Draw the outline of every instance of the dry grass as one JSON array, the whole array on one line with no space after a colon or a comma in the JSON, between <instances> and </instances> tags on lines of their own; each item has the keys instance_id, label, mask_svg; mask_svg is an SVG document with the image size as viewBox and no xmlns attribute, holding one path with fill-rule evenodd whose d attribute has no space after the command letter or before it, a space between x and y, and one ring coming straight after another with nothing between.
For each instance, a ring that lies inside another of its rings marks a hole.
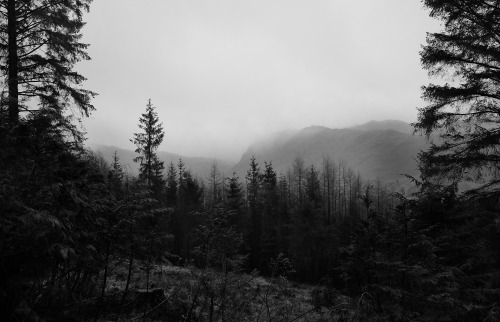
<instances>
[{"instance_id":1,"label":"dry grass","mask_svg":"<svg viewBox=\"0 0 500 322\"><path fill-rule=\"evenodd\" d=\"M256 274L232 273L224 274L211 270L202 270L192 267L180 267L164 264L151 267L149 273L149 285L146 285L146 268L139 265L134 265L125 308L119 308L108 305L107 310L102 315L102 320L117 320L121 321L142 320L145 313L144 320L151 321L281 321L348 321L347 317L352 318L354 314L345 314L352 308L347 302L340 311L336 306L325 306L313 297L313 287L292 283L283 277L265 278ZM123 264L115 264L108 282L107 291L111 298L113 294L122 294L125 288L127 273L127 267ZM145 292L146 288L150 290L163 290L164 297L160 303L143 303L139 305L133 304L138 302L134 295L138 292Z\"/></svg>"}]
</instances>

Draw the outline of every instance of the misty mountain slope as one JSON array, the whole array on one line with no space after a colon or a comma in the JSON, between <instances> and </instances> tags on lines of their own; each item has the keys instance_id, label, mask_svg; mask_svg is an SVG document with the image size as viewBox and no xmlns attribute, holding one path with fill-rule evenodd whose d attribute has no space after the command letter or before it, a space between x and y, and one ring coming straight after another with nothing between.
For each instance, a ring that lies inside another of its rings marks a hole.
<instances>
[{"instance_id":1,"label":"misty mountain slope","mask_svg":"<svg viewBox=\"0 0 500 322\"><path fill-rule=\"evenodd\" d=\"M384 120L382 121L370 121L363 124L350 127L350 129L365 131L384 130L394 130L402 133L409 134L413 134L414 129L411 125L403 121L395 120Z\"/></svg>"},{"instance_id":2,"label":"misty mountain slope","mask_svg":"<svg viewBox=\"0 0 500 322\"><path fill-rule=\"evenodd\" d=\"M157 154L160 160L165 161L165 172L166 172L171 161L176 165L181 157L187 169L191 170L192 174L202 179L206 179L209 176L211 167L214 160L216 160L219 171L227 177L232 175L233 164L229 162L212 158L196 157L186 157L173 153L162 151L158 151ZM120 148L114 146L94 145L90 148L97 153L100 153L109 164L116 149L119 158L124 168L132 174L137 176L139 167L138 163L133 162L133 159L138 156L134 151Z\"/></svg>"},{"instance_id":3,"label":"misty mountain slope","mask_svg":"<svg viewBox=\"0 0 500 322\"><path fill-rule=\"evenodd\" d=\"M264 161L272 161L273 166L277 172L285 174L295 158L299 155L304 159L306 165L314 164L320 168L324 156L328 156L335 162L342 158L355 171L360 173L363 177L372 179L379 178L384 181L402 180L401 174L418 175L416 159L418 152L427 146L424 138L397 131L406 128L398 122L394 123L370 124L365 127L361 126L353 128L339 129L333 129L315 126L306 128L298 132L280 145L275 144L271 146L263 147L258 144L251 146L236 165L234 169L241 179L244 179L252 154L263 167ZM396 125L398 130L389 127ZM359 131L360 127L365 129Z\"/></svg>"}]
</instances>

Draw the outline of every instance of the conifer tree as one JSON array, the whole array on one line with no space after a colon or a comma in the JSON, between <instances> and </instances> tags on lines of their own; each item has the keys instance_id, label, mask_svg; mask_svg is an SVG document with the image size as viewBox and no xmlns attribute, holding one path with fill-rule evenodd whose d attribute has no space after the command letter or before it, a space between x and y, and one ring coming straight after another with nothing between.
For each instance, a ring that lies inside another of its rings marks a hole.
<instances>
[{"instance_id":1,"label":"conifer tree","mask_svg":"<svg viewBox=\"0 0 500 322\"><path fill-rule=\"evenodd\" d=\"M36 98L34 103L38 103L42 108L53 110L57 115L61 116L71 100L83 114L87 115L94 109L89 100L96 94L80 87L85 78L73 69L78 61L90 59L86 52L87 45L80 42L81 36L80 32L85 23L82 20L83 12L88 10L92 0L70 0L60 1L38 0L0 0L0 65L7 88L6 100L9 120L11 124L16 124L19 119L19 113L28 110L27 101Z\"/></svg>"},{"instance_id":2,"label":"conifer tree","mask_svg":"<svg viewBox=\"0 0 500 322\"><path fill-rule=\"evenodd\" d=\"M264 172L262 175L262 199L263 206L262 217L262 250L261 261L267 265L270 259L278 256L279 242L279 234L278 232L279 228L278 199L278 186L277 188L278 181L276 172L274 170L271 162L265 162L265 167Z\"/></svg>"},{"instance_id":3,"label":"conifer tree","mask_svg":"<svg viewBox=\"0 0 500 322\"><path fill-rule=\"evenodd\" d=\"M223 193L222 184L223 186L223 181L221 178L221 174L218 168L217 162L214 160L211 165L209 177L207 178L208 182L208 191L206 203L211 206L214 206L220 202L221 202Z\"/></svg>"},{"instance_id":4,"label":"conifer tree","mask_svg":"<svg viewBox=\"0 0 500 322\"><path fill-rule=\"evenodd\" d=\"M146 112L141 115L139 127L143 132L134 133L134 138L130 141L137 146L135 152L140 155L133 160L140 163L139 178L145 181L149 189L154 189L156 193L160 192L163 181L164 162L159 160L156 151L163 140L164 134L162 123L159 123L159 118L154 106L152 104L150 99L146 107Z\"/></svg>"},{"instance_id":5,"label":"conifer tree","mask_svg":"<svg viewBox=\"0 0 500 322\"><path fill-rule=\"evenodd\" d=\"M304 161L300 155L296 155L298 156L293 160L292 166L293 182L294 189L293 189L297 197L298 202L300 205L303 201L303 182L305 177L305 173L306 171L304 165Z\"/></svg>"},{"instance_id":6,"label":"conifer tree","mask_svg":"<svg viewBox=\"0 0 500 322\"><path fill-rule=\"evenodd\" d=\"M183 192L185 184L184 179L184 173L186 170L184 162L183 161L180 157L177 165L178 169L178 196L177 194L178 201L178 205L180 205L183 203L184 195L183 197Z\"/></svg>"},{"instance_id":7,"label":"conifer tree","mask_svg":"<svg viewBox=\"0 0 500 322\"><path fill-rule=\"evenodd\" d=\"M288 180L286 176L282 174L279 176L278 183L278 191L279 209L281 214L286 214L288 210L289 206L289 189Z\"/></svg>"},{"instance_id":8,"label":"conifer tree","mask_svg":"<svg viewBox=\"0 0 500 322\"><path fill-rule=\"evenodd\" d=\"M167 172L166 179L166 188L165 186L166 198L167 206L172 206L176 205L177 201L178 184L177 177L177 171L173 162L170 162Z\"/></svg>"},{"instance_id":9,"label":"conifer tree","mask_svg":"<svg viewBox=\"0 0 500 322\"><path fill-rule=\"evenodd\" d=\"M306 175L305 190L306 196L308 200L315 206L319 206L321 199L321 186L319 178L319 174L314 165L311 165L307 171Z\"/></svg>"},{"instance_id":10,"label":"conifer tree","mask_svg":"<svg viewBox=\"0 0 500 322\"><path fill-rule=\"evenodd\" d=\"M261 175L260 168L256 159L252 156L246 177L247 185L247 200L252 223L251 232L251 265L258 268L260 259L261 235L261 226L262 224L259 193L261 182Z\"/></svg>"},{"instance_id":11,"label":"conifer tree","mask_svg":"<svg viewBox=\"0 0 500 322\"><path fill-rule=\"evenodd\" d=\"M488 306L484 303L494 303L498 297L498 289L492 290L490 285L497 285L498 263L498 235L487 233L494 226L498 233L498 198L500 190L499 163L500 139L500 5L498 1L424 0L425 6L431 10L429 15L442 21L444 28L441 32L429 34L421 55L422 64L432 75L445 76L449 83L428 85L423 88L423 96L430 105L419 110L419 118L414 127L429 136L433 134L439 137L429 149L420 154L421 181L415 180L419 189L412 207L418 224L419 240L425 240L427 249L434 251L432 263L441 265L428 265L424 258L419 258L419 264L427 270L425 281L435 280L434 286L428 290L426 300L431 299L425 308L433 310L432 314L444 314L445 308L436 306L434 294L439 294L441 303L445 302L454 303L446 308L451 319L463 318L472 312L477 315L463 320L495 320L487 317ZM458 181L470 181L476 188L467 194L459 194ZM477 307L464 313L463 307ZM480 259L484 254L489 254L487 260Z\"/></svg>"},{"instance_id":12,"label":"conifer tree","mask_svg":"<svg viewBox=\"0 0 500 322\"><path fill-rule=\"evenodd\" d=\"M278 180L277 175L274 169L273 170L272 162L265 162L265 167L264 172L261 177L263 194L263 205L265 209L265 216L274 216L275 212L278 202ZM270 219L269 217L265 220Z\"/></svg>"},{"instance_id":13,"label":"conifer tree","mask_svg":"<svg viewBox=\"0 0 500 322\"><path fill-rule=\"evenodd\" d=\"M285 175L280 175L278 181L278 203L279 223L280 248L280 252L284 252L287 248L287 239L289 236L290 220L289 207L290 209L289 196L289 189L288 180Z\"/></svg>"},{"instance_id":14,"label":"conifer tree","mask_svg":"<svg viewBox=\"0 0 500 322\"><path fill-rule=\"evenodd\" d=\"M225 187L226 189L226 200L225 204L228 209L237 212L235 213L240 213L243 209L245 205L243 186L242 185L235 173L233 173L233 176L226 178L227 182L228 182Z\"/></svg>"},{"instance_id":15,"label":"conifer tree","mask_svg":"<svg viewBox=\"0 0 500 322\"><path fill-rule=\"evenodd\" d=\"M124 173L123 169L118 157L117 152L116 150L113 155L113 160L111 166L111 168L108 173L108 183L111 189L111 191L117 195L120 195L122 192L122 187L123 183Z\"/></svg>"},{"instance_id":16,"label":"conifer tree","mask_svg":"<svg viewBox=\"0 0 500 322\"><path fill-rule=\"evenodd\" d=\"M426 175L438 175L453 180L463 179L473 181L486 178L484 187L498 192L500 181L498 174L499 166L500 80L500 4L496 1L425 0L424 5L431 10L429 15L442 21L445 29L440 32L428 34L426 45L421 53L421 62L431 75L445 76L450 83L440 84L433 84L423 87L423 96L430 104L419 110L419 118L415 128L429 135L434 132L442 138L421 155L422 165Z\"/></svg>"}]
</instances>

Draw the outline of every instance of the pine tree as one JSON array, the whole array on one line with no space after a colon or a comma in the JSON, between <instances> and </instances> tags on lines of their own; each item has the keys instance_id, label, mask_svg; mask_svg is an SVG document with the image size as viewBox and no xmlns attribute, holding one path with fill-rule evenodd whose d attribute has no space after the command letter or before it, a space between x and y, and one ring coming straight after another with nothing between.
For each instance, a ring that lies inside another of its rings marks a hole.
<instances>
[{"instance_id":1,"label":"pine tree","mask_svg":"<svg viewBox=\"0 0 500 322\"><path fill-rule=\"evenodd\" d=\"M490 310L488 306L496 306L494 297L498 298L498 280L495 276L498 272L498 235L490 233L493 226L498 233L498 198L500 190L499 166L500 80L500 5L498 1L424 0L425 6L431 10L429 15L442 21L444 28L441 32L429 34L421 58L424 67L431 75L446 76L451 84L431 84L423 88L423 96L430 104L419 110L419 118L415 128L429 136L433 134L439 137L429 150L420 153L421 181L417 181L419 188L413 206L420 235L418 240L424 240L433 257L432 266L420 256L419 263L426 270L425 280L433 282L433 287L426 290L427 308L434 310L433 314L444 315L443 310L453 319L459 316L465 320L488 320L485 312ZM466 194L459 195L458 185L459 181L468 181L477 187ZM450 303L446 307L440 306L444 302ZM488 259L481 258L487 253ZM424 277L416 280L421 283ZM478 314L472 317L465 315Z\"/></svg>"},{"instance_id":2,"label":"pine tree","mask_svg":"<svg viewBox=\"0 0 500 322\"><path fill-rule=\"evenodd\" d=\"M441 32L428 34L426 45L421 53L421 62L431 75L442 75L451 80L451 84L433 84L423 87L423 96L430 104L419 110L419 118L415 126L429 136L434 132L441 138L420 156L424 165L423 170L429 175L435 175L454 180L469 180L484 179L484 188L498 192L500 181L498 174L499 154L500 92L500 7L498 1L429 0L424 0L425 6L431 10L430 16L442 20L444 28Z\"/></svg>"},{"instance_id":3,"label":"pine tree","mask_svg":"<svg viewBox=\"0 0 500 322\"><path fill-rule=\"evenodd\" d=\"M135 152L140 155L133 160L140 163L139 176L140 179L144 180L149 188L154 190L157 195L162 190L164 162L159 160L156 151L163 140L164 134L162 123L159 123L159 118L150 99L146 107L146 112L141 115L139 126L139 128L143 131L139 133L134 133L134 139L130 140L137 146Z\"/></svg>"},{"instance_id":4,"label":"pine tree","mask_svg":"<svg viewBox=\"0 0 500 322\"><path fill-rule=\"evenodd\" d=\"M166 185L165 189L166 195L166 200L167 206L173 206L177 204L177 195L178 189L177 172L175 166L173 162L170 162L167 173L166 178Z\"/></svg>"},{"instance_id":5,"label":"pine tree","mask_svg":"<svg viewBox=\"0 0 500 322\"><path fill-rule=\"evenodd\" d=\"M182 159L180 157L177 165L178 169L178 193L177 197L178 199L177 201L178 205L184 204L183 203L184 197L182 193L183 193L184 188L185 184L184 179L184 173L186 170L185 165Z\"/></svg>"},{"instance_id":6,"label":"pine tree","mask_svg":"<svg viewBox=\"0 0 500 322\"><path fill-rule=\"evenodd\" d=\"M118 157L117 152L116 150L113 155L113 160L111 166L111 168L108 173L108 183L112 192L119 196L122 194L122 187L123 183L124 173L123 169Z\"/></svg>"},{"instance_id":7,"label":"pine tree","mask_svg":"<svg viewBox=\"0 0 500 322\"><path fill-rule=\"evenodd\" d=\"M231 214L229 220L230 224L234 226L237 230L241 232L246 230L248 226L247 222L246 211L246 200L245 200L243 184L241 183L239 178L234 171L232 176L225 179L226 183L224 186L225 192L225 196L224 205L228 212Z\"/></svg>"},{"instance_id":8,"label":"pine tree","mask_svg":"<svg viewBox=\"0 0 500 322\"><path fill-rule=\"evenodd\" d=\"M331 162L330 158L323 156L322 165L322 171L323 193L323 206L324 210L323 211L327 224L330 224L331 222L332 207L332 195L334 195L333 191L334 185L335 171L334 173L335 166ZM333 197L333 202L335 199Z\"/></svg>"},{"instance_id":9,"label":"pine tree","mask_svg":"<svg viewBox=\"0 0 500 322\"><path fill-rule=\"evenodd\" d=\"M288 242L290 226L290 214L289 191L289 187L287 177L284 175L280 175L278 181L278 206L279 220L280 252L285 253L288 247Z\"/></svg>"},{"instance_id":10,"label":"pine tree","mask_svg":"<svg viewBox=\"0 0 500 322\"><path fill-rule=\"evenodd\" d=\"M269 260L278 256L278 252L280 239L279 232L279 225L280 225L278 209L278 186L277 188L278 181L276 172L274 170L271 162L265 162L265 168L261 178L262 184L262 197L263 201L262 204L263 208L262 215L262 249L261 260L265 266L263 267L268 267Z\"/></svg>"},{"instance_id":11,"label":"pine tree","mask_svg":"<svg viewBox=\"0 0 500 322\"><path fill-rule=\"evenodd\" d=\"M181 160L179 163L179 172L182 176L179 178L178 187L178 202L171 223L173 233L175 237L175 250L178 255L185 259L189 259L191 255L194 229L200 224L200 219L195 213L203 210L203 195L204 191L201 183L192 175L190 171L185 169Z\"/></svg>"},{"instance_id":12,"label":"pine tree","mask_svg":"<svg viewBox=\"0 0 500 322\"><path fill-rule=\"evenodd\" d=\"M321 198L321 186L319 178L319 174L314 165L311 165L308 170L306 174L305 183L305 191L308 201L312 203L316 207L320 206Z\"/></svg>"},{"instance_id":13,"label":"pine tree","mask_svg":"<svg viewBox=\"0 0 500 322\"><path fill-rule=\"evenodd\" d=\"M223 181L221 178L221 174L218 168L217 162L214 160L211 165L209 177L207 178L208 184L208 191L206 203L210 206L214 206L222 201L223 189L222 190Z\"/></svg>"},{"instance_id":14,"label":"pine tree","mask_svg":"<svg viewBox=\"0 0 500 322\"><path fill-rule=\"evenodd\" d=\"M303 185L305 177L305 173L306 171L304 165L304 161L300 155L298 155L294 160L292 164L293 185L294 189L293 189L297 198L299 204L300 204L304 201L303 196L303 191L304 189Z\"/></svg>"},{"instance_id":15,"label":"pine tree","mask_svg":"<svg viewBox=\"0 0 500 322\"><path fill-rule=\"evenodd\" d=\"M243 187L239 179L233 171L233 177L226 178L227 182L226 187L226 199L225 203L227 208L240 215L244 208L245 204Z\"/></svg>"},{"instance_id":16,"label":"pine tree","mask_svg":"<svg viewBox=\"0 0 500 322\"><path fill-rule=\"evenodd\" d=\"M60 1L38 0L0 0L0 7L0 68L5 76L5 82L8 88L6 100L9 120L11 124L16 124L19 120L19 113L28 110L27 101L36 98L36 102L43 108L53 110L61 117L68 106L69 98L74 102L80 111L87 115L95 108L90 103L90 98L94 96L93 92L80 88L81 83L86 79L72 68L78 61L90 59L86 52L87 45L80 42L81 36L80 32L85 23L82 20L83 12L88 10L92 0L70 0ZM31 110L34 104L29 104Z\"/></svg>"},{"instance_id":17,"label":"pine tree","mask_svg":"<svg viewBox=\"0 0 500 322\"><path fill-rule=\"evenodd\" d=\"M247 200L252 224L251 229L250 243L251 245L251 264L254 268L258 268L260 260L261 240L261 228L262 224L261 211L261 202L259 194L261 183L261 175L260 168L256 159L252 156L246 177L247 187Z\"/></svg>"}]
</instances>

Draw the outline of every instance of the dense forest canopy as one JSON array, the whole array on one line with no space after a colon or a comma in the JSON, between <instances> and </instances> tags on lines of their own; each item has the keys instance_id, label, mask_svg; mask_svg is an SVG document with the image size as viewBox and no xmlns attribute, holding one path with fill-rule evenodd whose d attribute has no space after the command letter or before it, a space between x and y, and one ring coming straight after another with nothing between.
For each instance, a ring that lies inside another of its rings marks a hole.
<instances>
[{"instance_id":1,"label":"dense forest canopy","mask_svg":"<svg viewBox=\"0 0 500 322\"><path fill-rule=\"evenodd\" d=\"M157 150L166 133L152 100L145 102L145 112L139 116L137 131L131 130L130 139L137 147L138 177L126 172L116 152L110 164L81 145L84 135L72 122L71 106L84 115L94 110L90 100L94 93L79 86L85 78L73 70L76 61L88 59L86 45L79 42L84 13L92 1L4 0L0 2L0 59L3 81L7 85L0 102L0 317L6 321L115 320L229 321L390 321L494 321L500 319L500 224L497 186L498 112L498 59L500 2L496 1L424 0L432 16L444 20L444 31L429 35L421 55L424 68L435 74L447 74L453 77L453 84L425 86L423 92L429 104L421 109L415 128L429 134L438 129L439 141L419 155L420 177L411 179L417 187L413 195L375 178L364 178L341 159L330 159L327 150L320 166L306 163L298 154L285 172L276 172L271 159L261 163L250 157L245 178L222 173L215 161L207 178L198 178L180 159L167 165L158 158ZM479 189L460 191L457 185L464 180L477 184Z\"/></svg>"}]
</instances>

